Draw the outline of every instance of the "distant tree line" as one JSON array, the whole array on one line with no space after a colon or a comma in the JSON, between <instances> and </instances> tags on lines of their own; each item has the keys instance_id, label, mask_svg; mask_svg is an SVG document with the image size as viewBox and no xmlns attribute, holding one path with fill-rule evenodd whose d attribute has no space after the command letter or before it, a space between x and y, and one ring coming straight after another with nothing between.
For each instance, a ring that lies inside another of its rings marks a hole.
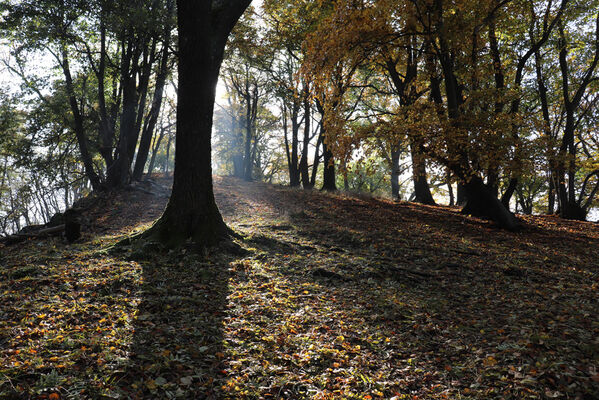
<instances>
[{"instance_id":1,"label":"distant tree line","mask_svg":"<svg viewBox=\"0 0 599 400\"><path fill-rule=\"evenodd\" d=\"M518 222L511 211L557 213L565 218L584 220L596 204L599 187L599 21L597 0L542 1L538 0L428 0L350 1L264 0L260 9L248 8L238 24L234 23L250 1L206 2L207 28L193 27L182 37L182 9L201 12L185 0L46 0L2 3L0 30L12 53L4 63L21 84L18 92L3 90L0 152L2 215L5 233L32 219L43 219L91 190L110 190L141 179L156 168L171 169L176 130L179 165L196 144L180 145L182 108L174 115L182 90L198 113L198 124L212 132L212 117L204 116L215 93L219 70L224 94L214 111L215 169L248 180L284 181L295 187L367 191L434 205L435 195L444 194L451 204L462 204L466 213L489 218L508 229L518 229ZM196 65L181 65L181 45L194 36L193 48L188 49ZM209 140L195 155L212 170ZM182 87L182 69L196 72L197 82ZM210 65L197 58L206 46L212 49ZM213 42L203 42L200 31Z\"/></svg>"}]
</instances>

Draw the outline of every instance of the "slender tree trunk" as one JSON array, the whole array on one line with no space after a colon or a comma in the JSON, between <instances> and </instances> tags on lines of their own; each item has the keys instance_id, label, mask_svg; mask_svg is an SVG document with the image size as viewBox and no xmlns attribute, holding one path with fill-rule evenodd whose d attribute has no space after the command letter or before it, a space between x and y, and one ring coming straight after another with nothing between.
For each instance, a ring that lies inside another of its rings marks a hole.
<instances>
[{"instance_id":1,"label":"slender tree trunk","mask_svg":"<svg viewBox=\"0 0 599 400\"><path fill-rule=\"evenodd\" d=\"M553 178L553 174L554 173L550 172L548 181L548 197L547 212L550 216L551 215L555 213L555 183Z\"/></svg>"},{"instance_id":2,"label":"slender tree trunk","mask_svg":"<svg viewBox=\"0 0 599 400\"><path fill-rule=\"evenodd\" d=\"M147 175L150 176L152 173L154 169L156 156L161 143L164 137L165 132L165 128L161 128L160 133L156 139L152 149Z\"/></svg>"},{"instance_id":3,"label":"slender tree trunk","mask_svg":"<svg viewBox=\"0 0 599 400\"><path fill-rule=\"evenodd\" d=\"M251 99L249 93L249 88L246 80L246 90L247 96L245 96L246 105L245 126L246 132L244 146L245 144L244 159L244 181L252 181L252 169L251 148L253 139L252 124L251 120L252 110L251 105L252 107Z\"/></svg>"},{"instance_id":4,"label":"slender tree trunk","mask_svg":"<svg viewBox=\"0 0 599 400\"><path fill-rule=\"evenodd\" d=\"M170 24L166 24L164 32L164 39L160 64L160 68L156 80L156 84L149 116L145 124L139 146L133 174L133 180L141 180L151 144L152 139L161 109L164 89L168 72L168 61L171 29ZM172 0L167 2L167 18L170 20L171 13L173 12L173 7Z\"/></svg>"},{"instance_id":5,"label":"slender tree trunk","mask_svg":"<svg viewBox=\"0 0 599 400\"><path fill-rule=\"evenodd\" d=\"M298 118L299 106L294 99L291 112L291 132L292 138L291 142L290 163L289 167L290 181L290 187L296 187L300 185L300 172L298 163L299 153L299 126Z\"/></svg>"},{"instance_id":6,"label":"slender tree trunk","mask_svg":"<svg viewBox=\"0 0 599 400\"><path fill-rule=\"evenodd\" d=\"M107 172L113 168L113 152L114 131L109 120L108 112L106 104L105 92L106 66L107 49L106 48L106 12L103 8L100 23L100 56L97 76L98 84L98 99L100 121L99 122L100 152L105 162Z\"/></svg>"},{"instance_id":7,"label":"slender tree trunk","mask_svg":"<svg viewBox=\"0 0 599 400\"><path fill-rule=\"evenodd\" d=\"M97 190L101 189L101 181L95 170L91 155L88 148L87 139L83 122L83 118L75 94L67 51L64 47L62 50L62 67L65 78L65 80L70 107L73 114L75 135L77 140L81 157L84 167L86 175L92 186L93 190Z\"/></svg>"},{"instance_id":8,"label":"slender tree trunk","mask_svg":"<svg viewBox=\"0 0 599 400\"><path fill-rule=\"evenodd\" d=\"M243 134L241 130L241 125L239 122L239 116L236 111L232 108L231 126L232 134L234 139L233 152L234 150L233 159L233 173L235 177L239 178L243 178L244 174L244 170L243 143L244 143Z\"/></svg>"},{"instance_id":9,"label":"slender tree trunk","mask_svg":"<svg viewBox=\"0 0 599 400\"><path fill-rule=\"evenodd\" d=\"M455 199L453 187L451 177L451 173L449 170L447 171L446 180L448 188L449 198L450 199L449 206L454 206L455 204Z\"/></svg>"},{"instance_id":10,"label":"slender tree trunk","mask_svg":"<svg viewBox=\"0 0 599 400\"><path fill-rule=\"evenodd\" d=\"M314 187L316 183L316 179L321 157L320 152L320 147L322 143L323 138L322 137L322 131L320 131L318 137L315 149L314 162L313 160L312 171L310 181L311 188L312 187Z\"/></svg>"},{"instance_id":11,"label":"slender tree trunk","mask_svg":"<svg viewBox=\"0 0 599 400\"><path fill-rule=\"evenodd\" d=\"M130 179L130 170L131 160L129 156L130 141L133 140L133 132L135 127L136 117L137 96L136 83L136 74L130 71L131 64L135 64L137 61L135 45L132 38L127 44L122 43L123 54L121 62L121 73L123 96L123 107L120 120L120 130L116 156L113 168L108 171L108 183L110 187L118 187L127 184Z\"/></svg>"},{"instance_id":12,"label":"slender tree trunk","mask_svg":"<svg viewBox=\"0 0 599 400\"><path fill-rule=\"evenodd\" d=\"M148 93L149 82L152 71L152 67L156 58L156 49L157 41L154 37L149 48L147 41L143 48L143 60L139 68L140 72L140 76L139 83L136 90L136 118L134 127L129 141L128 158L130 162L129 168L135 157L135 151L137 146L145 115L146 101ZM149 133L151 141L153 130ZM147 160L147 149L145 156ZM146 165L142 165L142 174L143 172L143 167ZM146 125L148 121L146 120Z\"/></svg>"},{"instance_id":13,"label":"slender tree trunk","mask_svg":"<svg viewBox=\"0 0 599 400\"><path fill-rule=\"evenodd\" d=\"M306 94L304 101L304 127L303 144L302 153L300 161L299 168L301 176L302 185L304 189L309 189L312 187L310 181L308 166L308 159L309 147L311 128L310 122L311 118L311 105L310 100Z\"/></svg>"},{"instance_id":14,"label":"slender tree trunk","mask_svg":"<svg viewBox=\"0 0 599 400\"><path fill-rule=\"evenodd\" d=\"M173 136L169 135L166 148L166 156L163 170L165 174L168 174L169 170L170 151L172 142L172 137Z\"/></svg>"},{"instance_id":15,"label":"slender tree trunk","mask_svg":"<svg viewBox=\"0 0 599 400\"><path fill-rule=\"evenodd\" d=\"M400 193L400 187L399 183L400 175L400 156L401 152L398 144L397 149L391 150L391 192L393 200L401 200Z\"/></svg>"}]
</instances>

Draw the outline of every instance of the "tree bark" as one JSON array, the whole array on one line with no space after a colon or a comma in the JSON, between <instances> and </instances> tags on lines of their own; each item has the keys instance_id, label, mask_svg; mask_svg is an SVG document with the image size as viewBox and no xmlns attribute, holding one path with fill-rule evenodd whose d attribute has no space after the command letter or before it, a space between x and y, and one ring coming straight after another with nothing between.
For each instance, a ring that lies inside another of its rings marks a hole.
<instances>
[{"instance_id":1,"label":"tree bark","mask_svg":"<svg viewBox=\"0 0 599 400\"><path fill-rule=\"evenodd\" d=\"M308 154L310 138L310 134L311 104L306 91L306 95L304 99L304 127L303 144L302 153L299 165L299 168L301 177L302 185L304 189L309 189L312 187L310 183L310 179L308 167Z\"/></svg>"},{"instance_id":2,"label":"tree bark","mask_svg":"<svg viewBox=\"0 0 599 400\"><path fill-rule=\"evenodd\" d=\"M400 200L400 187L399 183L400 171L400 163L399 165L401 151L398 145L398 148L391 151L391 192L393 200Z\"/></svg>"},{"instance_id":3,"label":"tree bark","mask_svg":"<svg viewBox=\"0 0 599 400\"><path fill-rule=\"evenodd\" d=\"M410 147L412 162L415 202L430 205L437 205L432 196L427 179L425 157L418 151L419 146L415 138L410 138L411 140Z\"/></svg>"},{"instance_id":4,"label":"tree bark","mask_svg":"<svg viewBox=\"0 0 599 400\"><path fill-rule=\"evenodd\" d=\"M213 112L217 81L227 38L232 28L251 0L231 0L227 3L210 1L178 0L179 60L179 87L177 111L177 122L174 181L172 193L163 215L144 236L156 237L169 247L177 246L191 238L198 246L211 246L227 238L230 232L223 220L214 199L211 163L211 140Z\"/></svg>"},{"instance_id":5,"label":"tree bark","mask_svg":"<svg viewBox=\"0 0 599 400\"><path fill-rule=\"evenodd\" d=\"M322 190L327 191L337 191L336 182L335 171L335 167L333 159L333 155L326 143L326 138L322 143L323 145L324 160L323 183Z\"/></svg>"},{"instance_id":6,"label":"tree bark","mask_svg":"<svg viewBox=\"0 0 599 400\"><path fill-rule=\"evenodd\" d=\"M319 154L321 145L323 140L322 135L322 122L320 125L320 131L317 140L312 168L311 176L310 180L310 184L313 189L314 185L315 187L317 174L320 162L320 160L322 156Z\"/></svg>"},{"instance_id":7,"label":"tree bark","mask_svg":"<svg viewBox=\"0 0 599 400\"><path fill-rule=\"evenodd\" d=\"M298 137L299 133L299 125L298 118L299 106L294 98L293 102L290 119L291 119L291 133L292 137L291 141L290 160L289 168L290 182L290 187L296 187L300 185L300 172L298 164L298 160L299 156L298 153L299 141Z\"/></svg>"},{"instance_id":8,"label":"tree bark","mask_svg":"<svg viewBox=\"0 0 599 400\"><path fill-rule=\"evenodd\" d=\"M516 231L520 228L518 221L515 217L508 209L504 207L500 200L492 193L490 189L483 181L480 177L475 176L463 185L468 200L465 207L463 208L462 213L484 218L490 219L502 228L512 231Z\"/></svg>"}]
</instances>

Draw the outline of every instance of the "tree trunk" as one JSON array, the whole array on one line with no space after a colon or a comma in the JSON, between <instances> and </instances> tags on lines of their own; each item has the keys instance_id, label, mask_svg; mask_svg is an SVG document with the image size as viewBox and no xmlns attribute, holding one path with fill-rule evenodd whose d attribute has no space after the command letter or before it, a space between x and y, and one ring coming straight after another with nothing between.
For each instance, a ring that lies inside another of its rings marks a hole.
<instances>
[{"instance_id":1,"label":"tree trunk","mask_svg":"<svg viewBox=\"0 0 599 400\"><path fill-rule=\"evenodd\" d=\"M172 135L169 134L166 149L166 155L163 170L165 174L168 174L169 172L169 166L170 152L172 140Z\"/></svg>"},{"instance_id":2,"label":"tree trunk","mask_svg":"<svg viewBox=\"0 0 599 400\"><path fill-rule=\"evenodd\" d=\"M550 172L548 185L549 189L548 190L548 197L547 212L550 216L551 215L555 213L555 182L553 178L553 172Z\"/></svg>"},{"instance_id":3,"label":"tree trunk","mask_svg":"<svg viewBox=\"0 0 599 400\"><path fill-rule=\"evenodd\" d=\"M314 187L316 183L316 180L318 169L320 162L321 155L319 154L321 145L323 140L322 135L322 130L319 134L316 145L315 150L314 159L312 167L312 171L311 175L310 182L311 187Z\"/></svg>"},{"instance_id":4,"label":"tree trunk","mask_svg":"<svg viewBox=\"0 0 599 400\"><path fill-rule=\"evenodd\" d=\"M130 141L133 140L133 132L135 127L136 117L137 96L136 83L136 75L130 71L130 65L137 62L136 50L131 38L128 44L122 44L123 52L121 64L121 73L123 96L122 94L123 107L120 120L120 129L116 155L113 167L108 173L108 185L111 187L118 187L127 184L130 179L130 168L131 160L129 156Z\"/></svg>"},{"instance_id":5,"label":"tree trunk","mask_svg":"<svg viewBox=\"0 0 599 400\"><path fill-rule=\"evenodd\" d=\"M299 107L294 99L291 112L292 134L291 146L290 159L289 169L290 181L290 187L296 187L300 185L300 173L298 163L298 151L299 141L298 136L299 132L298 111Z\"/></svg>"},{"instance_id":6,"label":"tree trunk","mask_svg":"<svg viewBox=\"0 0 599 400\"><path fill-rule=\"evenodd\" d=\"M515 216L507 209L503 205L485 184L480 177L475 176L463 185L467 198L467 202L461 213L493 220L499 227L512 231L517 231L519 228L519 223Z\"/></svg>"},{"instance_id":7,"label":"tree trunk","mask_svg":"<svg viewBox=\"0 0 599 400\"><path fill-rule=\"evenodd\" d=\"M243 144L244 142L243 133L241 130L241 124L237 121L239 121L239 115L237 115L236 111L231 107L232 112L231 121L231 128L234 142L233 143L233 175L238 178L242 179L244 175L244 167ZM230 102L230 103L232 107L232 103Z\"/></svg>"},{"instance_id":8,"label":"tree trunk","mask_svg":"<svg viewBox=\"0 0 599 400\"><path fill-rule=\"evenodd\" d=\"M501 198L501 201L504 206L508 209L509 209L510 202L513 195L517 187L518 183L518 179L514 177L511 177L508 186L505 191Z\"/></svg>"},{"instance_id":9,"label":"tree trunk","mask_svg":"<svg viewBox=\"0 0 599 400\"><path fill-rule=\"evenodd\" d=\"M106 64L107 53L106 44L106 25L105 21L107 13L103 5L100 24L100 58L97 76L98 84L98 92L99 124L100 147L99 150L106 164L106 170L113 169L113 148L114 132L108 116L105 95L105 86Z\"/></svg>"},{"instance_id":10,"label":"tree trunk","mask_svg":"<svg viewBox=\"0 0 599 400\"><path fill-rule=\"evenodd\" d=\"M83 122L83 118L75 95L74 86L72 78L67 50L63 47L62 52L62 67L65 78L66 85L69 102L73 115L74 123L74 129L86 175L92 186L93 190L99 190L101 187L100 179L94 168L92 157L89 151Z\"/></svg>"},{"instance_id":11,"label":"tree trunk","mask_svg":"<svg viewBox=\"0 0 599 400\"><path fill-rule=\"evenodd\" d=\"M252 113L251 103L251 99L249 95L249 89L246 86L246 91L248 94L245 98L246 104L246 119L245 126L246 132L245 136L244 149L244 177L243 175L245 181L252 181L252 164L251 149L253 137L251 117Z\"/></svg>"},{"instance_id":12,"label":"tree trunk","mask_svg":"<svg viewBox=\"0 0 599 400\"><path fill-rule=\"evenodd\" d=\"M133 180L141 180L151 144L152 139L161 109L164 89L168 72L168 60L170 40L170 35L171 29L170 24L166 24L164 32L164 38L160 69L156 78L156 84L151 107L148 119L145 124L139 146L133 174ZM167 3L167 16L169 19L173 10L172 0Z\"/></svg>"},{"instance_id":13,"label":"tree trunk","mask_svg":"<svg viewBox=\"0 0 599 400\"><path fill-rule=\"evenodd\" d=\"M436 205L431 193L430 188L428 184L426 170L425 158L418 150L418 145L415 139L411 138L410 148L412 161L413 177L414 191L415 199L414 201L418 203L430 205Z\"/></svg>"},{"instance_id":14,"label":"tree trunk","mask_svg":"<svg viewBox=\"0 0 599 400\"><path fill-rule=\"evenodd\" d=\"M453 187L451 179L451 172L448 171L447 174L447 182L449 198L450 202L449 201L449 206L454 206L455 204L455 199Z\"/></svg>"},{"instance_id":15,"label":"tree trunk","mask_svg":"<svg viewBox=\"0 0 599 400\"><path fill-rule=\"evenodd\" d=\"M164 136L166 129L163 127L160 128L160 133L153 146L152 153L149 164L147 175L149 176L152 174L155 164L156 156L161 143L164 137Z\"/></svg>"},{"instance_id":16,"label":"tree trunk","mask_svg":"<svg viewBox=\"0 0 599 400\"><path fill-rule=\"evenodd\" d=\"M400 154L401 152L399 148L391 151L391 192L393 200L400 200L400 187L399 183L400 173L400 167L399 163L400 159Z\"/></svg>"},{"instance_id":17,"label":"tree trunk","mask_svg":"<svg viewBox=\"0 0 599 400\"><path fill-rule=\"evenodd\" d=\"M299 165L299 168L301 176L302 185L304 189L309 189L311 188L309 172L308 167L308 154L310 138L310 133L311 105L310 100L307 95L304 99L304 127L303 146L302 153Z\"/></svg>"},{"instance_id":18,"label":"tree trunk","mask_svg":"<svg viewBox=\"0 0 599 400\"><path fill-rule=\"evenodd\" d=\"M232 0L226 3L205 1L178 0L179 58L179 87L177 111L177 125L173 190L167 206L162 216L144 236L156 237L170 248L179 245L191 238L198 246L210 246L228 237L230 232L224 222L214 199L211 163L211 139L213 112L217 80L227 38L235 23L249 4L251 0ZM213 9L215 3L220 6Z\"/></svg>"},{"instance_id":19,"label":"tree trunk","mask_svg":"<svg viewBox=\"0 0 599 400\"><path fill-rule=\"evenodd\" d=\"M322 190L327 191L337 191L336 185L335 170L335 166L333 160L333 155L326 143L326 138L323 142L323 148L324 158L323 162L324 164L323 179L323 183Z\"/></svg>"},{"instance_id":20,"label":"tree trunk","mask_svg":"<svg viewBox=\"0 0 599 400\"><path fill-rule=\"evenodd\" d=\"M156 59L156 53L157 39L154 37L151 45L148 49L148 42L145 43L143 49L143 56L141 64L138 68L140 72L139 84L137 85L136 94L136 118L134 128L129 141L128 158L130 162L129 168L135 157L135 151L137 147L140 134L144 121L150 77L152 72L152 67ZM153 133L153 129L150 133L150 140ZM146 120L146 129L148 121L150 120ZM147 149L145 156L147 160ZM143 172L143 167L146 165L142 165L142 174ZM134 179L133 174L130 178Z\"/></svg>"}]
</instances>

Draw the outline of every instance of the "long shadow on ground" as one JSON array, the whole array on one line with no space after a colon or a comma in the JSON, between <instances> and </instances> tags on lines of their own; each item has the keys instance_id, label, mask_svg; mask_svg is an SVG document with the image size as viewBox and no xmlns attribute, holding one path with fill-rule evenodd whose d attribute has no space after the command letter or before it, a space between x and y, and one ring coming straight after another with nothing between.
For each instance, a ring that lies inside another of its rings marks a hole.
<instances>
[{"instance_id":1,"label":"long shadow on ground","mask_svg":"<svg viewBox=\"0 0 599 400\"><path fill-rule=\"evenodd\" d=\"M226 310L229 293L228 282L228 259L218 254L206 257L193 255L178 256L157 256L147 261L141 261L143 272L142 297L134 323L134 335L126 368L116 383L120 392L134 398L187 398L200 399L221 398L215 393L227 377L223 374L223 320Z\"/></svg>"},{"instance_id":2,"label":"long shadow on ground","mask_svg":"<svg viewBox=\"0 0 599 400\"><path fill-rule=\"evenodd\" d=\"M588 232L571 231L551 225L551 218L528 220L523 232L516 234L499 231L489 224L445 209L323 195L225 180L224 187L237 185L238 202L253 215L250 221L236 220L237 226L248 235L248 243L257 249L257 255L246 262L244 272L235 278L234 288L241 298L230 305L236 318L226 323L225 337L245 337L243 346L234 343L227 349L229 373L239 375L238 387L253 388L254 397L268 395L283 398L417 396L428 398L593 398L598 391L599 350L597 346L599 307L596 301L598 234L591 224L571 226ZM253 398L238 392L238 398Z\"/></svg>"}]
</instances>

